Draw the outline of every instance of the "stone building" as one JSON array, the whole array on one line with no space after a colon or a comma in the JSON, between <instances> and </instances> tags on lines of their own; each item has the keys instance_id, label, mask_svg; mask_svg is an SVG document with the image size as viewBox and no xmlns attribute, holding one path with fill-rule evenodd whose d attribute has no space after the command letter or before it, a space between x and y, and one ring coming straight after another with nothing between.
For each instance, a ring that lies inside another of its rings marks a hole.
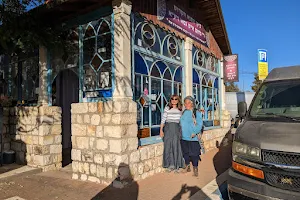
<instances>
[{"instance_id":1,"label":"stone building","mask_svg":"<svg viewBox=\"0 0 300 200\"><path fill-rule=\"evenodd\" d=\"M224 108L223 60L223 55L232 54L219 0L195 0L191 1L181 0L113 0L98 1L92 0L67 0L44 11L48 16L59 19L66 29L70 43L67 52L56 49L47 49L42 46L32 55L23 60L4 57L0 60L2 74L7 83L5 94L13 99L16 105L4 108L3 129L5 150L11 149L16 152L17 162L40 168L45 171L58 169L72 163L73 178L108 184L117 177L126 177L129 168L134 179L142 179L162 171L162 160L163 144L159 134L159 127L163 109L172 94L178 94L183 98L188 95L196 97L197 107L203 111L203 118L205 126L204 143L206 152L216 147L216 141L221 141L229 130L230 122L229 114Z\"/></svg>"}]
</instances>

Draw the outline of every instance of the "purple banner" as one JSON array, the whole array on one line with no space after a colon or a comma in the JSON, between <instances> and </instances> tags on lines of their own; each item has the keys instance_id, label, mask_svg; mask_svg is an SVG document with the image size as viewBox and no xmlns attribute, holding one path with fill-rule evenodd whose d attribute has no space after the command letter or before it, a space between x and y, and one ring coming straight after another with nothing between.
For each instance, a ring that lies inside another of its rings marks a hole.
<instances>
[{"instance_id":1,"label":"purple banner","mask_svg":"<svg viewBox=\"0 0 300 200\"><path fill-rule=\"evenodd\" d=\"M227 82L238 82L239 80L238 60L238 55L236 54L232 54L234 55L230 55L224 56L224 60L223 64L224 70L224 81Z\"/></svg>"},{"instance_id":2,"label":"purple banner","mask_svg":"<svg viewBox=\"0 0 300 200\"><path fill-rule=\"evenodd\" d=\"M171 5L167 4L165 0L157 0L157 18L161 21L180 32L200 43L207 47L209 47L209 42L208 35L205 29L201 24L196 21L184 11L175 5Z\"/></svg>"}]
</instances>

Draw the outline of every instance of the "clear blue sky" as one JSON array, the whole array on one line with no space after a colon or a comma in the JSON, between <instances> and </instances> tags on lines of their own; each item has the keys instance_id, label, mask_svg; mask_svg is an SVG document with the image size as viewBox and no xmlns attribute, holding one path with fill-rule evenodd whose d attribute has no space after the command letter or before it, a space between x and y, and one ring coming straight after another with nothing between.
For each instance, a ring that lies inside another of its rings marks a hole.
<instances>
[{"instance_id":1,"label":"clear blue sky","mask_svg":"<svg viewBox=\"0 0 300 200\"><path fill-rule=\"evenodd\" d=\"M288 0L284 1L276 0L220 0L228 34L233 54L234 53L239 54L239 65L240 71L257 72L257 49L267 49L268 53L269 67L269 72L272 68L296 65L300 65L300 0ZM253 74L240 74L240 81L238 84L242 91L244 86L245 90L251 90L251 86L253 79Z\"/></svg>"}]
</instances>

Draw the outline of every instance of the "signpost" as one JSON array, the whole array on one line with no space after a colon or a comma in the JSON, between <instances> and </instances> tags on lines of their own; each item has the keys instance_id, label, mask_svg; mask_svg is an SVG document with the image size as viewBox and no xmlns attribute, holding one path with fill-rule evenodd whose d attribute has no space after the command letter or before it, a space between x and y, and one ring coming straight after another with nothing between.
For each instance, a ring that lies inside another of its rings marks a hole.
<instances>
[{"instance_id":1,"label":"signpost","mask_svg":"<svg viewBox=\"0 0 300 200\"><path fill-rule=\"evenodd\" d=\"M224 69L224 81L227 82L238 82L239 80L238 60L238 55L236 54L232 54L234 55L230 55L224 56L224 61L223 65Z\"/></svg>"},{"instance_id":2,"label":"signpost","mask_svg":"<svg viewBox=\"0 0 300 200\"><path fill-rule=\"evenodd\" d=\"M268 63L267 54L267 50L263 49L258 49L258 72L259 80L264 80L268 75Z\"/></svg>"}]
</instances>

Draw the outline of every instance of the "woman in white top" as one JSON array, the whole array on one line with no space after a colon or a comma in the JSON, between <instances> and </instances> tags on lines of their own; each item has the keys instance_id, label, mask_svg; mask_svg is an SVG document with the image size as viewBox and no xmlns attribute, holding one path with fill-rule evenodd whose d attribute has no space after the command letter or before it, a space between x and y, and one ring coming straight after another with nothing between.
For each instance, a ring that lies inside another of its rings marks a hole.
<instances>
[{"instance_id":1,"label":"woman in white top","mask_svg":"<svg viewBox=\"0 0 300 200\"><path fill-rule=\"evenodd\" d=\"M178 172L179 168L184 168L184 162L180 143L181 137L181 131L179 122L182 114L182 106L180 98L176 95L172 95L171 99L165 109L161 122L160 131L160 135L163 139L164 143L163 162L163 167L168 169L169 172L173 171Z\"/></svg>"}]
</instances>

